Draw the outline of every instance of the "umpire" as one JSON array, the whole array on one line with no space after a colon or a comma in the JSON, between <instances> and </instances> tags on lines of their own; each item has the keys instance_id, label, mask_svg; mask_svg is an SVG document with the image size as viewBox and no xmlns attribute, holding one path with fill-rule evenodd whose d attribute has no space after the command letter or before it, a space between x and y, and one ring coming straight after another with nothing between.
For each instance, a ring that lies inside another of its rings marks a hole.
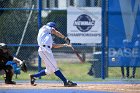
<instances>
[{"instance_id":1,"label":"umpire","mask_svg":"<svg viewBox=\"0 0 140 93\"><path fill-rule=\"evenodd\" d=\"M5 80L5 84L16 84L16 82L14 81L12 81L13 73L14 75L13 68L11 65L7 65L5 64L9 61L13 61L19 64L20 64L21 67L24 63L24 65L26 64L19 59L15 57L14 57L11 55L9 50L8 49L6 44L4 43L0 43L0 70L4 70L6 75Z\"/></svg>"}]
</instances>

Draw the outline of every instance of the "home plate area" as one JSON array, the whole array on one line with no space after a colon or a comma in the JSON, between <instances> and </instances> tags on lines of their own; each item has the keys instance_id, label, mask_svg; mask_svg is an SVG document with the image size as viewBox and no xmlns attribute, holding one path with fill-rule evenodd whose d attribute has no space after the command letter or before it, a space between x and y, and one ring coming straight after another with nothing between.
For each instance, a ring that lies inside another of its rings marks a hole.
<instances>
[{"instance_id":1,"label":"home plate area","mask_svg":"<svg viewBox=\"0 0 140 93\"><path fill-rule=\"evenodd\" d=\"M140 93L140 82L128 82L120 81L116 81L110 82L112 81L98 82L77 82L78 86L74 87L64 87L62 83L58 82L37 82L37 85L35 86L30 85L30 83L26 82L20 82L20 81L15 85L8 85L1 81L0 84L0 93Z\"/></svg>"}]
</instances>

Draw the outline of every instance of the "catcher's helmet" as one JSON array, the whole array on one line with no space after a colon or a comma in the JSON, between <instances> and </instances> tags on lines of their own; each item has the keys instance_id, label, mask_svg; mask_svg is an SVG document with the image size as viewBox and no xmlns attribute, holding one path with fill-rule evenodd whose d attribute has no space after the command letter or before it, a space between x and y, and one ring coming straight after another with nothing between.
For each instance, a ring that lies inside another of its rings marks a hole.
<instances>
[{"instance_id":1,"label":"catcher's helmet","mask_svg":"<svg viewBox=\"0 0 140 93\"><path fill-rule=\"evenodd\" d=\"M7 49L7 45L4 43L0 43L0 49Z\"/></svg>"},{"instance_id":2,"label":"catcher's helmet","mask_svg":"<svg viewBox=\"0 0 140 93\"><path fill-rule=\"evenodd\" d=\"M54 27L56 27L56 23L54 22L49 22L48 21L47 26L52 27L56 28Z\"/></svg>"}]
</instances>

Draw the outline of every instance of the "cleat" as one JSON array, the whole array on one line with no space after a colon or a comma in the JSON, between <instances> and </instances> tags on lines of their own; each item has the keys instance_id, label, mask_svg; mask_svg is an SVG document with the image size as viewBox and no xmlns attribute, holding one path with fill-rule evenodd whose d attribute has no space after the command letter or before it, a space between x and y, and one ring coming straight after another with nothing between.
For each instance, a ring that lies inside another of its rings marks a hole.
<instances>
[{"instance_id":1,"label":"cleat","mask_svg":"<svg viewBox=\"0 0 140 93\"><path fill-rule=\"evenodd\" d=\"M5 81L5 84L16 84L16 82L14 81Z\"/></svg>"},{"instance_id":2,"label":"cleat","mask_svg":"<svg viewBox=\"0 0 140 93\"><path fill-rule=\"evenodd\" d=\"M67 87L73 87L77 86L77 84L72 82L73 81L66 81L68 82L64 83L64 86Z\"/></svg>"},{"instance_id":3,"label":"cleat","mask_svg":"<svg viewBox=\"0 0 140 93\"><path fill-rule=\"evenodd\" d=\"M30 76L30 81L31 85L36 86L38 84L34 84L36 79L31 75Z\"/></svg>"}]
</instances>

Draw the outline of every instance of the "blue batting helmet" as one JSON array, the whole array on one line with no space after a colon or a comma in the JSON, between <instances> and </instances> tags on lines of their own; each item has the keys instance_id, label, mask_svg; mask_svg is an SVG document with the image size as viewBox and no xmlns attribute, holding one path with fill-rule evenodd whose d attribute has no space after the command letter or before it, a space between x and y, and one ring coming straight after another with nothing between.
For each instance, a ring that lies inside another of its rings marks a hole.
<instances>
[{"instance_id":1,"label":"blue batting helmet","mask_svg":"<svg viewBox=\"0 0 140 93\"><path fill-rule=\"evenodd\" d=\"M47 26L52 27L56 28L54 27L56 27L56 23L54 22L49 22L48 21Z\"/></svg>"}]
</instances>

